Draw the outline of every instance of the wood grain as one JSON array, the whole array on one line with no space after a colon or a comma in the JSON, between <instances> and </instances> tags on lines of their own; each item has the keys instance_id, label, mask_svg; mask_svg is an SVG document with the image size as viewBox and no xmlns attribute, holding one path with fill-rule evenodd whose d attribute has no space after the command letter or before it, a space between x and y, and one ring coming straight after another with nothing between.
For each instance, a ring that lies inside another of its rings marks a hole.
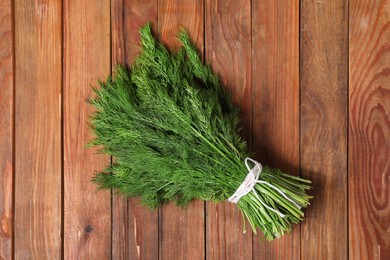
<instances>
[{"instance_id":1,"label":"wood grain","mask_svg":"<svg viewBox=\"0 0 390 260\"><path fill-rule=\"evenodd\" d=\"M299 52L299 1L269 1L253 1L252 28L253 98L253 150L256 154L255 158L266 165L278 168L290 174L299 175ZM299 225L296 225L291 233L270 243L264 240L262 235L254 236L253 253L254 259L300 259L300 232Z\"/></svg>"},{"instance_id":2,"label":"wood grain","mask_svg":"<svg viewBox=\"0 0 390 260\"><path fill-rule=\"evenodd\" d=\"M112 259L158 259L158 210L151 211L141 206L138 199L132 198L128 200L118 195L114 195L113 199L112 226L113 230L112 243ZM152 22L154 27L157 27L157 0L152 0L148 1L134 0L121 1L115 0L111 2L112 36L112 63L127 63L129 66L133 61L139 50L139 43L140 39L138 29L147 22Z\"/></svg>"},{"instance_id":3,"label":"wood grain","mask_svg":"<svg viewBox=\"0 0 390 260\"><path fill-rule=\"evenodd\" d=\"M205 205L203 201L192 201L186 209L179 208L171 203L160 208L159 249L159 259L163 260L168 259L204 259L205 255L205 240L204 231L205 218L204 209ZM179 46L179 42L175 36L179 31L181 25L187 29L191 37L195 42L199 50L203 53L204 39L204 2L200 0L159 0L158 5L158 32L162 41L170 47L174 49Z\"/></svg>"},{"instance_id":4,"label":"wood grain","mask_svg":"<svg viewBox=\"0 0 390 260\"><path fill-rule=\"evenodd\" d=\"M23 0L18 0L14 2L15 13L15 127L15 170L15 214L14 239L15 259L61 259L61 112L61 66L62 32L61 28L62 12L61 0L35 2Z\"/></svg>"},{"instance_id":5,"label":"wood grain","mask_svg":"<svg viewBox=\"0 0 390 260\"><path fill-rule=\"evenodd\" d=\"M301 4L301 135L301 160L302 176L312 180L314 199L306 211L306 219L302 224L302 230L301 253L302 259L348 259L347 190L347 159L348 77L348 0L326 1L315 1L303 0Z\"/></svg>"},{"instance_id":6,"label":"wood grain","mask_svg":"<svg viewBox=\"0 0 390 260\"><path fill-rule=\"evenodd\" d=\"M346 0L258 1L242 0L121 0L53 1L0 0L0 259L293 259L390 259L390 85L390 18L388 0ZM92 137L86 123L93 109L84 101L92 95L90 85L97 85L97 79L105 80L116 62L131 64L139 49L138 27L150 20L159 38L174 50L180 45L175 36L181 25L188 29L198 48L220 77L225 86L232 90L234 102L240 106L244 136L260 162L312 180L314 197L300 228L296 225L293 233L271 243L262 241L262 235L242 234L243 223L235 207L227 203L217 205L196 201L183 210L171 203L153 212L138 205L138 199L125 199L107 191L98 191L90 180L94 172L102 169L112 161L84 145Z\"/></svg>"},{"instance_id":7,"label":"wood grain","mask_svg":"<svg viewBox=\"0 0 390 260\"><path fill-rule=\"evenodd\" d=\"M13 127L14 86L13 69L13 38L11 0L0 0L0 91L0 178L0 259L11 259L12 251L12 242L13 218L12 214L13 204L12 198L13 190L12 191L13 183Z\"/></svg>"},{"instance_id":8,"label":"wood grain","mask_svg":"<svg viewBox=\"0 0 390 260\"><path fill-rule=\"evenodd\" d=\"M388 1L351 1L349 30L349 80L350 84L349 137L349 253L351 259L390 259L390 124L390 7Z\"/></svg>"},{"instance_id":9,"label":"wood grain","mask_svg":"<svg viewBox=\"0 0 390 260\"><path fill-rule=\"evenodd\" d=\"M97 79L105 80L110 72L111 63L110 52L110 0L92 0L88 1L64 1L64 69L63 73L64 95L64 259L109 259L111 255L111 200L109 191L97 191L97 186L90 181L95 171L101 170L110 162L110 158L97 153L95 149L85 149L85 143L92 138L87 126L88 117L92 111L92 107L85 101L92 96L91 85L97 85Z\"/></svg>"},{"instance_id":10,"label":"wood grain","mask_svg":"<svg viewBox=\"0 0 390 260\"><path fill-rule=\"evenodd\" d=\"M252 81L251 77L252 73L251 68L251 5L250 1L235 0L223 1L215 1L207 0L205 14L206 25L205 30L205 47L206 61L211 64L213 69L218 75L224 86L230 89L232 94L234 103L238 105L241 109L240 114L243 129L242 134L245 139L251 146L252 130ZM244 224L239 210L234 204L226 202L217 204L211 203L206 203L206 253L207 259L252 259L252 233L250 229L243 235Z\"/></svg>"},{"instance_id":11,"label":"wood grain","mask_svg":"<svg viewBox=\"0 0 390 260\"><path fill-rule=\"evenodd\" d=\"M192 39L195 43L199 51L203 53L204 45L204 2L201 0L158 0L158 33L163 43L167 44L170 48L175 49L181 46L176 36L182 26L184 26L188 31Z\"/></svg>"}]
</instances>

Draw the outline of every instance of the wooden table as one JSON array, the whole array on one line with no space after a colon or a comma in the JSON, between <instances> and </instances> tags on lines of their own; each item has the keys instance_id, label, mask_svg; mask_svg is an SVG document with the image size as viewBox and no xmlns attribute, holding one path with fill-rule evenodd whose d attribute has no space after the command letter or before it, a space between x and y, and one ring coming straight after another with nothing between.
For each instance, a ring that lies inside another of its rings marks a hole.
<instances>
[{"instance_id":1,"label":"wooden table","mask_svg":"<svg viewBox=\"0 0 390 260\"><path fill-rule=\"evenodd\" d=\"M385 0L292 0L219 0L76 0L60 1L0 0L0 259L206 259L390 259L390 3ZM189 31L204 59L219 75L224 85L232 91L234 102L241 107L243 136L260 162L312 180L314 198L303 223L290 234L273 242L265 242L260 234L242 233L243 225L239 211L230 203L213 204L195 200L186 210L170 204L151 212L140 206L137 199L127 200L107 191L98 191L90 180L95 171L100 170L113 159L84 147L91 136L86 123L92 108L84 101L92 95L90 85L107 78L116 63L131 63L138 51L138 27L147 21L152 22L155 34L174 50L179 44L175 36L181 24Z\"/></svg>"}]
</instances>

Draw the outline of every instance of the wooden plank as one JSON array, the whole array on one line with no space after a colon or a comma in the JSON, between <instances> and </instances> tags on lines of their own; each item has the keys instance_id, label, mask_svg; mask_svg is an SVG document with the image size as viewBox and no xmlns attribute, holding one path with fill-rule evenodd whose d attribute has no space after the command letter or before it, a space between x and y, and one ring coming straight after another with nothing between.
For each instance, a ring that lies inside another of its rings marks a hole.
<instances>
[{"instance_id":1,"label":"wooden plank","mask_svg":"<svg viewBox=\"0 0 390 260\"><path fill-rule=\"evenodd\" d=\"M160 226L159 231L160 235L159 248L159 259L202 259L205 257L204 216L204 202L198 200L190 203L187 209L177 208L173 202L160 208ZM158 3L158 32L163 42L174 49L181 45L175 36L182 25L186 28L197 45L198 49L203 53L204 39L204 2L200 0L160 0Z\"/></svg>"},{"instance_id":2,"label":"wooden plank","mask_svg":"<svg viewBox=\"0 0 390 260\"><path fill-rule=\"evenodd\" d=\"M251 68L251 4L249 0L244 1L240 0L216 1L206 0L206 10L205 45L206 61L211 64L213 69L219 76L222 83L231 90L233 97L233 101L241 107L240 115L242 119L242 124L243 130L242 134L251 146L252 130L252 81L251 77L252 73ZM244 224L240 212L236 206L231 203L226 202L218 204L210 203L206 203L206 253L207 259L252 259L252 233L250 229L246 234L243 234Z\"/></svg>"},{"instance_id":3,"label":"wooden plank","mask_svg":"<svg viewBox=\"0 0 390 260\"><path fill-rule=\"evenodd\" d=\"M351 1L349 31L349 79L350 85L349 140L349 259L390 259L390 188L389 184L390 174L390 166L389 162L390 154L390 59L390 10L388 1Z\"/></svg>"},{"instance_id":4,"label":"wooden plank","mask_svg":"<svg viewBox=\"0 0 390 260\"><path fill-rule=\"evenodd\" d=\"M18 0L14 2L15 14L15 171L15 198L14 255L15 259L61 259L61 112L61 88L62 18L62 5L60 0L56 0L40 3L24 0Z\"/></svg>"},{"instance_id":5,"label":"wooden plank","mask_svg":"<svg viewBox=\"0 0 390 260\"><path fill-rule=\"evenodd\" d=\"M128 204L128 200L112 191L113 192L112 199L112 244L111 259L130 259L130 241L131 231L129 227ZM124 0L113 0L111 3L111 54L112 64L116 64L118 63L123 64L125 61L125 50L126 52L124 41L127 28L126 27L126 23L124 22L125 4ZM116 159L111 158L112 163L114 163ZM115 70L113 66L111 70Z\"/></svg>"},{"instance_id":6,"label":"wooden plank","mask_svg":"<svg viewBox=\"0 0 390 260\"><path fill-rule=\"evenodd\" d=\"M327 1L303 0L301 4L301 127L301 160L302 176L312 180L314 189L310 192L314 195L313 203L306 211L306 219L302 224L302 230L301 253L302 259L348 259L347 188L347 161L348 73L348 0Z\"/></svg>"},{"instance_id":7,"label":"wooden plank","mask_svg":"<svg viewBox=\"0 0 390 260\"><path fill-rule=\"evenodd\" d=\"M256 159L263 164L278 168L290 174L299 175L299 169L299 1L253 1L253 8L252 32L253 78L253 149ZM255 259L300 259L300 228L297 224L291 233L270 243L264 240L262 235L254 236L253 254Z\"/></svg>"},{"instance_id":8,"label":"wooden plank","mask_svg":"<svg viewBox=\"0 0 390 260\"><path fill-rule=\"evenodd\" d=\"M64 259L111 259L111 206L110 191L97 191L96 186L90 181L95 171L101 170L110 162L110 158L97 153L95 149L85 149L86 142L92 138L87 126L88 116L92 113L92 108L85 100L92 97L91 84L96 86L98 78L104 81L110 72L111 65L110 50L110 0L64 1L64 110Z\"/></svg>"},{"instance_id":9,"label":"wooden plank","mask_svg":"<svg viewBox=\"0 0 390 260\"><path fill-rule=\"evenodd\" d=\"M12 19L11 0L0 0L0 88L0 164L0 221L1 225L0 232L0 259L11 259L12 251L12 242L13 218L12 214L13 204L12 198L13 190L12 191L13 183L13 117L14 95L13 62L13 40Z\"/></svg>"},{"instance_id":10,"label":"wooden plank","mask_svg":"<svg viewBox=\"0 0 390 260\"><path fill-rule=\"evenodd\" d=\"M139 200L135 198L127 199L115 194L113 197L113 208L112 259L158 259L158 210L152 211L146 209L139 204ZM154 26L157 26L157 0L141 1L143 0L131 0L125 1L119 0L115 0L111 2L112 8L111 21L112 29L112 64L123 63L131 64L138 52L140 40L138 28L147 22L152 22Z\"/></svg>"}]
</instances>

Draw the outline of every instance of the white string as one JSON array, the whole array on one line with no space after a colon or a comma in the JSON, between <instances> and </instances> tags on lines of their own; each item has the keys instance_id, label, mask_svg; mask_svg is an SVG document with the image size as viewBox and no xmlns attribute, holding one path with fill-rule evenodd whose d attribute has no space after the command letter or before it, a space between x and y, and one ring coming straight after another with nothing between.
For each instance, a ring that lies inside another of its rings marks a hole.
<instances>
[{"instance_id":1,"label":"white string","mask_svg":"<svg viewBox=\"0 0 390 260\"><path fill-rule=\"evenodd\" d=\"M256 197L263 206L279 215L282 218L286 217L281 212L270 207L264 203L258 195L254 187L258 183L267 185L275 190L285 198L292 203L298 208L302 208L294 201L278 188L275 186L265 181L259 180L260 174L262 170L262 165L258 162L248 157L245 160L245 164L249 172L243 182L232 196L228 198L228 201L236 204L241 198L250 192L253 191ZM255 166L251 169L247 161L251 161Z\"/></svg>"},{"instance_id":2,"label":"white string","mask_svg":"<svg viewBox=\"0 0 390 260\"><path fill-rule=\"evenodd\" d=\"M245 161L246 166L249 172L243 182L238 188L236 192L227 200L233 203L237 203L240 199L248 193L253 190L256 183L262 170L262 165L256 161L251 159L252 158L246 158ZM248 160L252 161L255 165L252 169L249 167Z\"/></svg>"}]
</instances>

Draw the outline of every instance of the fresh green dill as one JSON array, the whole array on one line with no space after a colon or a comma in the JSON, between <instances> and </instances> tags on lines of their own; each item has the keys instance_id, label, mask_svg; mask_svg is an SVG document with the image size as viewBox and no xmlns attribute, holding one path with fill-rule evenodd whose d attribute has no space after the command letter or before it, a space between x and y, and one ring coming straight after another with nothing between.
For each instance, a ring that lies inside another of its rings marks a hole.
<instances>
[{"instance_id":1,"label":"fresh green dill","mask_svg":"<svg viewBox=\"0 0 390 260\"><path fill-rule=\"evenodd\" d=\"M243 160L250 155L246 143L239 135L238 122L239 124L238 109L232 103L229 95L221 85L218 79L209 66L203 64L194 45L184 30L179 33L178 37L183 46L176 52L170 51L152 36L150 23L140 28L142 51L130 68L118 65L113 77L108 78L106 82L99 82L99 87L94 89L96 97L88 101L95 107L96 111L90 118L90 125L95 137L89 144L100 147L102 153L109 154L115 158L115 163L95 175L94 180L100 188L115 189L121 194L130 197L136 196L141 198L142 204L150 208L154 208L163 203L173 200L180 205L185 205L193 199L220 202L230 197L241 184L248 172ZM292 229L292 224L297 223L303 219L303 212L275 190L264 184L260 183L255 185L255 189L263 202L286 216L284 218L264 207L252 191L240 199L237 205L255 233L259 228L269 240L279 237ZM310 198L304 191L310 188L309 181L284 174L279 170L263 167L260 180L268 182L282 191L302 207L306 207Z\"/></svg>"}]
</instances>

